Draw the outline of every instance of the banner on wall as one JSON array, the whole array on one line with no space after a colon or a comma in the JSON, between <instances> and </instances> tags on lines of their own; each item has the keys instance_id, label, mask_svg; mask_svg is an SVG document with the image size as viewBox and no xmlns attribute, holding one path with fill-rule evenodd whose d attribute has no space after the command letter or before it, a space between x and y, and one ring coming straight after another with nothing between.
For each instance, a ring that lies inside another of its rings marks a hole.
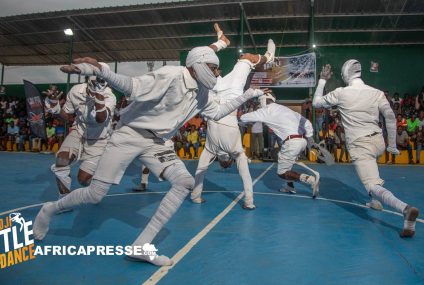
<instances>
[{"instance_id":1,"label":"banner on wall","mask_svg":"<svg viewBox=\"0 0 424 285\"><path fill-rule=\"evenodd\" d=\"M274 63L270 64L265 64L261 70L257 70L254 74L251 83L252 86L280 88L314 87L316 84L316 53L309 53L303 55L287 57L276 57Z\"/></svg>"},{"instance_id":2,"label":"banner on wall","mask_svg":"<svg viewBox=\"0 0 424 285\"><path fill-rule=\"evenodd\" d=\"M26 100L28 119L30 126L31 132L36 136L43 139L47 139L45 123L44 112L44 105L40 93L36 87L31 82L24 80L24 85Z\"/></svg>"}]
</instances>

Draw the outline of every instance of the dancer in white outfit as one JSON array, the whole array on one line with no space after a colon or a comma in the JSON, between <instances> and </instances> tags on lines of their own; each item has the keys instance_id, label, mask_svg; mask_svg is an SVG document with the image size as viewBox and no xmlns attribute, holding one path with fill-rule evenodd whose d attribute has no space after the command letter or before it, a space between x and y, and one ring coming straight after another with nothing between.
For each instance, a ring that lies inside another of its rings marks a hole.
<instances>
[{"instance_id":1,"label":"dancer in white outfit","mask_svg":"<svg viewBox=\"0 0 424 285\"><path fill-rule=\"evenodd\" d=\"M84 58L75 60L76 65L64 66L62 70L69 73L94 74L101 76L113 87L123 92L130 103L121 113L121 118L100 160L92 181L89 187L77 189L58 201L45 203L37 216L33 226L34 238L43 239L48 231L50 221L54 214L63 209L90 203L99 203L107 194L112 184L119 184L127 166L137 157L156 177L170 181L171 188L161 202L158 209L148 224L131 246L138 248L151 243L158 233L179 208L193 186L194 180L183 163L176 155L173 148L165 145L165 140L170 139L178 129L198 113L214 120L218 120L228 115L248 100L264 94L262 90L249 89L242 95L222 105L217 104L209 94L209 90L215 86L218 73L219 60L215 52L227 45L229 42L222 34L214 45L194 48L189 53L186 60L186 66L166 66L142 76L133 78L117 74L105 69L93 58ZM165 256L138 254L128 255L137 260L146 261L159 266L173 264L172 260ZM260 56L255 56L258 63L263 60Z\"/></svg>"},{"instance_id":2,"label":"dancer in white outfit","mask_svg":"<svg viewBox=\"0 0 424 285\"><path fill-rule=\"evenodd\" d=\"M384 182L380 177L377 162L377 158L384 153L385 145L381 129L378 124L380 112L384 117L388 134L388 144L387 151L394 154L399 154L396 145L396 120L393 112L383 92L365 84L361 78L361 64L356 60L352 59L345 62L342 68L342 78L348 86L336 89L323 96L324 88L327 80L331 78L331 66L327 65L323 67L313 101L313 106L317 108L337 106L341 115L342 124L345 130L347 146L357 173L368 193L374 200L372 204L380 204L378 200L402 213L404 217L404 227L400 234L401 237L412 237L415 233L415 223L420 210L408 205L394 196L390 191L383 187Z\"/></svg>"},{"instance_id":3,"label":"dancer in white outfit","mask_svg":"<svg viewBox=\"0 0 424 285\"><path fill-rule=\"evenodd\" d=\"M78 180L81 185L88 186L96 169L98 161L105 149L112 132L111 123L116 103L116 98L104 80L95 76L90 76L87 82L73 86L67 95L66 102L61 109L57 99L48 92L45 101L46 108L49 113L58 114L64 119L68 120L70 116L76 116L71 133L67 135L56 156L56 162L51 167L52 172L55 174L60 194L59 198L69 193L71 189L71 183L70 170L72 163L77 160L81 161L78 174ZM103 68L107 69L108 67L105 63Z\"/></svg>"},{"instance_id":4,"label":"dancer in white outfit","mask_svg":"<svg viewBox=\"0 0 424 285\"><path fill-rule=\"evenodd\" d=\"M194 203L202 203L206 201L201 197L203 186L204 177L209 166L217 156L221 167L228 168L235 159L238 170L243 183L244 191L244 203L243 208L249 210L256 209L253 200L253 187L248 165L248 159L242 146L241 137L237 117L237 111L234 112L218 121L208 120L208 128L205 147L201 154L195 176L195 183L191 198ZM251 62L239 61L235 66L231 73L223 77L218 77L216 86L210 92L211 95L215 96L215 100L221 104L226 102L243 94L243 90L252 67ZM275 45L273 41L269 39L266 57L268 62L272 62L275 52Z\"/></svg>"},{"instance_id":5,"label":"dancer in white outfit","mask_svg":"<svg viewBox=\"0 0 424 285\"><path fill-rule=\"evenodd\" d=\"M312 194L313 198L317 197L319 193L319 181L320 177L319 173L306 166L304 163L296 162L299 155L304 151L306 147L317 147L313 141L313 128L311 122L299 114L284 106L275 103L275 99L270 93L260 97L261 108L256 111L242 115L240 119L243 122L262 122L272 129L277 136L284 142L278 155L278 166L277 173L279 177L290 182L299 181L310 185L312 189ZM313 173L314 176L306 174L300 174L292 170L293 164L297 164L302 167Z\"/></svg>"}]
</instances>

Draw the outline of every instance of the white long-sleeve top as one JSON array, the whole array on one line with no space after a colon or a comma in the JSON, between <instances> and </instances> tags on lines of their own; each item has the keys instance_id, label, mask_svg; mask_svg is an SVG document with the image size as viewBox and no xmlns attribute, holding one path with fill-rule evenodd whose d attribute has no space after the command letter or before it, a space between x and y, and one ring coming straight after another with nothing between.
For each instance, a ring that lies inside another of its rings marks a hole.
<instances>
[{"instance_id":1,"label":"white long-sleeve top","mask_svg":"<svg viewBox=\"0 0 424 285\"><path fill-rule=\"evenodd\" d=\"M285 106L274 103L270 103L265 108L261 108L256 111L242 115L240 120L244 122L262 122L272 129L277 136L283 140L284 140L290 135L304 135L307 137L313 137L313 128L311 122L302 116L298 113L292 110Z\"/></svg>"},{"instance_id":2,"label":"white long-sleeve top","mask_svg":"<svg viewBox=\"0 0 424 285\"><path fill-rule=\"evenodd\" d=\"M212 120L218 120L227 115L251 97L240 96L224 104L218 104L215 100L214 96L210 95L208 89L198 86L196 81L192 78L187 68L182 66L164 66L164 67L139 77L131 78L131 91L126 93L131 93L126 97L130 103L125 109L121 110L120 125L127 125L135 130L140 129L147 129L152 131L159 137L166 139L171 138L177 130L193 117L199 113ZM125 81L128 79L120 75L119 79L125 83L121 86L129 86ZM107 76L113 76L113 73Z\"/></svg>"},{"instance_id":3,"label":"white long-sleeve top","mask_svg":"<svg viewBox=\"0 0 424 285\"><path fill-rule=\"evenodd\" d=\"M349 145L358 138L376 133L381 133L382 131L378 124L379 122L379 113L382 113L386 121L386 126L389 137L389 145L396 147L396 120L393 112L383 92L365 84L361 79L357 78L352 80L349 86L338 88L323 96L323 91L327 80L320 79L313 99L313 106L317 108L329 108L333 106L337 106L340 112L342 123L345 130L346 140Z\"/></svg>"},{"instance_id":4,"label":"white long-sleeve top","mask_svg":"<svg viewBox=\"0 0 424 285\"><path fill-rule=\"evenodd\" d=\"M111 89L107 88L103 93L104 97L105 105L111 112L105 122L101 123L96 122L95 117L96 116L95 109L95 99L87 94L87 83L83 83L73 86L70 90L67 95L65 103L62 108L65 113L70 114L75 114L75 120L72 127L75 130L83 137L87 139L104 139L108 137L112 131L111 123L116 105L116 98ZM51 108L48 100L46 98L45 105L48 111L56 114L60 113L60 106L58 103L55 107Z\"/></svg>"}]
</instances>

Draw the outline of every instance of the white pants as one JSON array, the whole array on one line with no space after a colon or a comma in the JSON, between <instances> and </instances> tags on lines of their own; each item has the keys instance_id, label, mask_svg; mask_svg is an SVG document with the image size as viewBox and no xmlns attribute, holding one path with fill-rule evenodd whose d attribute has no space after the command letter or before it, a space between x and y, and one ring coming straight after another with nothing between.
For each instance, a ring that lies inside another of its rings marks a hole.
<instances>
[{"instance_id":1,"label":"white pants","mask_svg":"<svg viewBox=\"0 0 424 285\"><path fill-rule=\"evenodd\" d=\"M93 178L105 182L115 184L119 183L127 167L135 158L139 157L141 163L147 167L155 176L159 178L165 168L173 164L178 163L184 165L175 153L172 144L166 144L163 139L157 137L146 130L136 131L130 127L126 126L122 127L114 131L99 162Z\"/></svg>"},{"instance_id":2,"label":"white pants","mask_svg":"<svg viewBox=\"0 0 424 285\"><path fill-rule=\"evenodd\" d=\"M249 201L253 199L253 187L248 165L248 160L245 154L242 146L240 133L238 127L232 127L214 122L215 121L208 121L208 129L205 147L201 154L195 176L195 185L193 191L192 198L196 198L200 196L203 189L203 180L209 165L213 162L216 156L221 153L226 153L236 160L237 167L242 180L245 194L245 199Z\"/></svg>"},{"instance_id":3,"label":"white pants","mask_svg":"<svg viewBox=\"0 0 424 285\"><path fill-rule=\"evenodd\" d=\"M279 152L278 157L278 163L277 174L280 175L286 172L291 170L301 152L303 152L307 145L307 141L303 138L293 138L295 139L290 139L285 142L282 146Z\"/></svg>"},{"instance_id":4,"label":"white pants","mask_svg":"<svg viewBox=\"0 0 424 285\"><path fill-rule=\"evenodd\" d=\"M81 160L80 169L89 174L93 174L95 172L98 162L106 147L109 138L94 140L90 140L83 138L75 129L67 135L60 148L58 153L63 152L68 152L72 155L74 155L77 159Z\"/></svg>"},{"instance_id":5,"label":"white pants","mask_svg":"<svg viewBox=\"0 0 424 285\"><path fill-rule=\"evenodd\" d=\"M361 181L369 193L369 191L373 185L383 185L385 181L380 178L377 162L379 156L384 153L385 147L385 143L382 134L378 134L370 137L362 137L357 139L348 146L349 153L355 167L357 173Z\"/></svg>"}]
</instances>

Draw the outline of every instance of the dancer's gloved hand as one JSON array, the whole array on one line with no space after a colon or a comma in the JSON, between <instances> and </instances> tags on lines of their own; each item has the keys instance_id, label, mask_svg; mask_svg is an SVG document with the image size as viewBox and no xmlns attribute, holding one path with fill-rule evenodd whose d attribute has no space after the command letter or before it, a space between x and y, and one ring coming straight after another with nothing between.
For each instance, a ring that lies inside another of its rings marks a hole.
<instances>
[{"instance_id":1,"label":"dancer's gloved hand","mask_svg":"<svg viewBox=\"0 0 424 285\"><path fill-rule=\"evenodd\" d=\"M325 64L327 65L323 66L320 74L320 79L329 80L331 78L332 74L333 74L331 70L331 65L329 64Z\"/></svg>"},{"instance_id":2,"label":"dancer's gloved hand","mask_svg":"<svg viewBox=\"0 0 424 285\"><path fill-rule=\"evenodd\" d=\"M397 147L388 146L386 150L390 153L394 154L395 155L399 155L400 153L400 152L397 148Z\"/></svg>"},{"instance_id":3,"label":"dancer's gloved hand","mask_svg":"<svg viewBox=\"0 0 424 285\"><path fill-rule=\"evenodd\" d=\"M307 147L309 150L309 151L313 148L320 150L319 149L319 145L314 141L313 137L308 137L307 140Z\"/></svg>"},{"instance_id":4,"label":"dancer's gloved hand","mask_svg":"<svg viewBox=\"0 0 424 285\"><path fill-rule=\"evenodd\" d=\"M249 88L249 89L245 91L243 95L249 98L250 99L262 96L262 95L267 94L272 92L273 91L267 88L265 89L257 89Z\"/></svg>"},{"instance_id":5,"label":"dancer's gloved hand","mask_svg":"<svg viewBox=\"0 0 424 285\"><path fill-rule=\"evenodd\" d=\"M99 63L96 59L89 57L85 57L83 58L78 58L73 61L73 64L69 65L62 66L60 69L62 72L70 74L78 74L90 76L93 75L100 75L101 73L102 67L102 63Z\"/></svg>"}]
</instances>

